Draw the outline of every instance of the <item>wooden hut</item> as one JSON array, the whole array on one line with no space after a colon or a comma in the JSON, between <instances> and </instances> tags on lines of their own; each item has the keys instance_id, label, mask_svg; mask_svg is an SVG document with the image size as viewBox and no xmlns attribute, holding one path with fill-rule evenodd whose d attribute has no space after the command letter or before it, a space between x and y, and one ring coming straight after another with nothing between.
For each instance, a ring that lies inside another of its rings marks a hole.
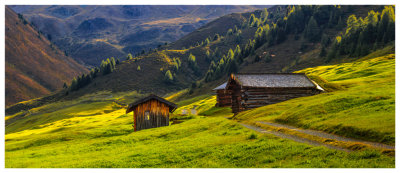
<instances>
[{"instance_id":1,"label":"wooden hut","mask_svg":"<svg viewBox=\"0 0 400 173\"><path fill-rule=\"evenodd\" d=\"M226 107L231 106L231 90L228 90L225 88L227 84L227 82L225 82L225 83L213 89L216 92L217 96L217 102L215 106L218 107Z\"/></svg>"},{"instance_id":2,"label":"wooden hut","mask_svg":"<svg viewBox=\"0 0 400 173\"><path fill-rule=\"evenodd\" d=\"M177 105L162 98L152 94L152 95L148 96L133 103L128 106L126 113L132 112L133 110L134 114L133 118L134 120L134 131L145 129L158 127L165 126L169 126L169 113L174 111L177 107Z\"/></svg>"},{"instance_id":3,"label":"wooden hut","mask_svg":"<svg viewBox=\"0 0 400 173\"><path fill-rule=\"evenodd\" d=\"M235 113L248 109L255 108L284 101L295 98L305 96L309 96L317 94L324 90L314 82L309 79L305 74L297 73L261 73L259 74L231 74L227 84L226 89L233 91L231 95L232 99L232 112Z\"/></svg>"}]
</instances>

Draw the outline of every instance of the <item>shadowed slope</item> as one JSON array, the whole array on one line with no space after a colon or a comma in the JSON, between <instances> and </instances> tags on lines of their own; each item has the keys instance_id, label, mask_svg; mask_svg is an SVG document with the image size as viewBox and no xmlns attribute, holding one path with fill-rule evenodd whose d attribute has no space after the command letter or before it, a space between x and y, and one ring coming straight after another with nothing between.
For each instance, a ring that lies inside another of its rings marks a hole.
<instances>
[{"instance_id":1,"label":"shadowed slope","mask_svg":"<svg viewBox=\"0 0 400 173\"><path fill-rule=\"evenodd\" d=\"M31 27L30 24L25 21L9 8L7 6L6 11L6 23L5 27L6 33L5 41L6 55L6 106L10 105L20 101L30 99L48 94L62 87L64 82L68 82L74 77L83 72L87 72L84 66L79 64L71 58L67 57L41 34Z\"/></svg>"}]
</instances>

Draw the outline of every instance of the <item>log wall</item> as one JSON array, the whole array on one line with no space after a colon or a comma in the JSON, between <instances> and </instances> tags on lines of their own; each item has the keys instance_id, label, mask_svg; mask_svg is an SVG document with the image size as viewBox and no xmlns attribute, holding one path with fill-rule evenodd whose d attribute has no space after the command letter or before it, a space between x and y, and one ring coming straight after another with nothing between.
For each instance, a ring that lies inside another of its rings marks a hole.
<instances>
[{"instance_id":1,"label":"log wall","mask_svg":"<svg viewBox=\"0 0 400 173\"><path fill-rule=\"evenodd\" d=\"M246 87L241 90L241 92L242 106L244 110L249 109L255 108L271 104L273 104L288 100L299 97L309 96L314 95L320 93L320 91L314 88L256 88Z\"/></svg>"},{"instance_id":2,"label":"log wall","mask_svg":"<svg viewBox=\"0 0 400 173\"><path fill-rule=\"evenodd\" d=\"M315 95L322 92L314 87L283 87L279 88L261 87L254 87L242 86L236 77L232 73L227 84L226 89L231 91L231 102L232 112L236 114L237 113L244 110L249 109L255 108L284 101L295 98L299 97Z\"/></svg>"},{"instance_id":3,"label":"log wall","mask_svg":"<svg viewBox=\"0 0 400 173\"><path fill-rule=\"evenodd\" d=\"M231 98L232 91L223 89L224 90L217 90L217 105L215 106L220 107L227 107L231 106L232 102L232 96Z\"/></svg>"},{"instance_id":4,"label":"log wall","mask_svg":"<svg viewBox=\"0 0 400 173\"><path fill-rule=\"evenodd\" d=\"M169 124L169 107L165 104L156 100L151 100L137 106L134 111L134 125L135 131L141 130L144 129L152 128L164 126L168 126ZM149 119L147 120L146 121L145 112L149 110Z\"/></svg>"}]
</instances>

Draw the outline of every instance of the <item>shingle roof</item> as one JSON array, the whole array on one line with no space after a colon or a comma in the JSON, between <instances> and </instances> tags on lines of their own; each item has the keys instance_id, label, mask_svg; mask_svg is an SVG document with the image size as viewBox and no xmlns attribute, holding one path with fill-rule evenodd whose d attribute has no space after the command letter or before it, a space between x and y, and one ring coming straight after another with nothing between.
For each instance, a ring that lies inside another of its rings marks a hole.
<instances>
[{"instance_id":1,"label":"shingle roof","mask_svg":"<svg viewBox=\"0 0 400 173\"><path fill-rule=\"evenodd\" d=\"M214 90L220 90L225 89L225 88L227 84L227 82L226 82L221 85L213 89Z\"/></svg>"},{"instance_id":2,"label":"shingle roof","mask_svg":"<svg viewBox=\"0 0 400 173\"><path fill-rule=\"evenodd\" d=\"M146 97L136 101L130 104L127 109L126 113L128 113L134 110L135 107L142 103L152 100L152 99L157 100L165 104L170 107L169 111L172 112L177 108L177 105L162 98L153 94L150 94L150 95Z\"/></svg>"},{"instance_id":3,"label":"shingle roof","mask_svg":"<svg viewBox=\"0 0 400 173\"><path fill-rule=\"evenodd\" d=\"M243 86L254 87L267 87L276 88L297 87L310 87L315 88L316 86L305 74L297 73L268 73L264 74L235 74L234 76L239 83Z\"/></svg>"}]
</instances>

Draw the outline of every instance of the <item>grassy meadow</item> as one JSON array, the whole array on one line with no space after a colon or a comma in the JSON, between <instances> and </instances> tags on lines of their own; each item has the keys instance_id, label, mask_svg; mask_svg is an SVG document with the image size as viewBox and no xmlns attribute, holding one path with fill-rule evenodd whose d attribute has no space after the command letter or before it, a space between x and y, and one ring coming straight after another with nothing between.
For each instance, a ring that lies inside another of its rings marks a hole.
<instances>
[{"instance_id":1,"label":"grassy meadow","mask_svg":"<svg viewBox=\"0 0 400 173\"><path fill-rule=\"evenodd\" d=\"M6 117L5 154L5 168L147 168L151 167L162 168L239 168L243 167L274 168L323 168L332 167L336 168L369 167L394 168L395 158L383 154L378 151L366 149L350 153L296 142L271 135L258 133L239 125L236 121L225 118L233 115L230 108L215 108L216 96L208 94L185 100L174 100L185 90L171 95L167 99L175 101L179 106L171 117L180 117L181 109L192 109L196 104L198 115L180 119L184 122L169 126L133 132L133 113L125 114L126 107L120 105L129 103L143 96L138 92L121 93L102 92L83 96L75 100L53 103ZM395 62L394 55L388 55L356 62L310 68L299 71L307 74L330 92L317 95L299 98L243 112L235 116L236 120L249 123L260 121L273 121L295 125L300 127L322 130L342 135L390 144L394 144L394 128L395 124L394 103L395 82L394 66Z\"/></svg>"},{"instance_id":2,"label":"grassy meadow","mask_svg":"<svg viewBox=\"0 0 400 173\"><path fill-rule=\"evenodd\" d=\"M238 120L253 123L257 121L270 121L294 125L299 127L315 129L325 131L339 135L394 145L395 141L395 54L366 59L362 61L310 68L308 68L297 72L301 73L305 73L328 91L328 92L313 96L294 99L279 103L258 108L240 113L235 118Z\"/></svg>"},{"instance_id":3,"label":"grassy meadow","mask_svg":"<svg viewBox=\"0 0 400 173\"><path fill-rule=\"evenodd\" d=\"M132 131L132 114L126 115L124 109L117 109L111 112L95 115L73 117L45 124L39 128L6 134L6 144L5 163L7 168L44 167L74 168L99 167L113 167L117 168L132 167L221 167L225 168L234 167L394 167L394 158L383 155L378 152L369 150L351 153L333 150L322 147L316 147L283 139L270 135L257 134L232 121L219 116L215 117L198 116L179 124L136 132ZM104 111L113 109L111 103L99 109ZM79 113L87 113L91 110L83 110Z\"/></svg>"}]
</instances>

